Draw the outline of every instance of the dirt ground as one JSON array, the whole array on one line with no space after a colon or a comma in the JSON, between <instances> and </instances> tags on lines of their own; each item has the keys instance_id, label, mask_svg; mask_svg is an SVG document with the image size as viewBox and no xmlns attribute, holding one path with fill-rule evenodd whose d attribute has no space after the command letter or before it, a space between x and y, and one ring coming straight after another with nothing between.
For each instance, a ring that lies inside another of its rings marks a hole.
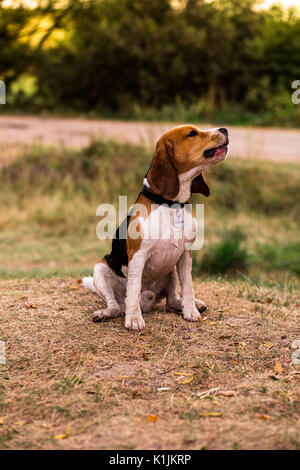
<instances>
[{"instance_id":1,"label":"dirt ground","mask_svg":"<svg viewBox=\"0 0 300 470\"><path fill-rule=\"evenodd\" d=\"M72 118L21 116L9 116L1 115L0 120L0 143L2 150L0 157L0 162L16 154L20 148L24 151L24 145L36 144L55 145L59 144L77 148L87 145L91 139L96 138L113 139L121 141L128 141L136 144L141 143L153 146L161 134L176 124L172 123L158 123L125 121L91 120L80 118ZM230 156L244 158L255 158L265 160L300 162L300 130L268 128L246 128L234 126L229 126L230 138ZM196 124L201 128L210 128L216 125L202 124Z\"/></svg>"},{"instance_id":2,"label":"dirt ground","mask_svg":"<svg viewBox=\"0 0 300 470\"><path fill-rule=\"evenodd\" d=\"M6 344L6 364L0 364L0 448L17 449L231 449L300 449L300 367L292 362L292 342L300 338L299 319L300 294L287 283L282 289L260 288L244 283L208 281L195 283L195 291L209 306L200 323L188 323L176 314L166 313L162 304L155 312L145 315L146 331L139 333L124 330L124 318L96 324L91 321L92 313L102 305L98 297L84 289L75 279L55 279L36 281L0 281L1 312L0 339Z\"/></svg>"}]
</instances>

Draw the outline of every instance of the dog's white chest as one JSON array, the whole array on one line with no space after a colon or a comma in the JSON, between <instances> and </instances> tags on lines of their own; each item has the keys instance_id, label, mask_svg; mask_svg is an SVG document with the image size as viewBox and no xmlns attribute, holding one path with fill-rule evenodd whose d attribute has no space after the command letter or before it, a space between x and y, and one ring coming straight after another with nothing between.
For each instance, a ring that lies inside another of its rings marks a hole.
<instances>
[{"instance_id":1,"label":"dog's white chest","mask_svg":"<svg viewBox=\"0 0 300 470\"><path fill-rule=\"evenodd\" d=\"M147 260L144 267L143 278L148 279L157 279L171 272L186 248L186 244L195 238L196 230L196 224L192 217L192 214L187 210L182 208L176 209L171 209L161 206L157 210L152 213L145 223L144 229L146 236L142 243L141 249L146 251L147 255Z\"/></svg>"}]
</instances>

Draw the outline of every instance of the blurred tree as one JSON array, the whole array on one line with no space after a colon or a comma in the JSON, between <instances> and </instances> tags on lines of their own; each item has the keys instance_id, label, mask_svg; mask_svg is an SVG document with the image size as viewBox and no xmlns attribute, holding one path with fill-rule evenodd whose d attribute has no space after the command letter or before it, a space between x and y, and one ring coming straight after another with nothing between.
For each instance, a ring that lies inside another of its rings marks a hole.
<instances>
[{"instance_id":1,"label":"blurred tree","mask_svg":"<svg viewBox=\"0 0 300 470\"><path fill-rule=\"evenodd\" d=\"M30 54L30 49L27 44L21 42L21 32L32 16L31 12L22 7L14 9L3 8L1 4L2 0L0 3L0 79L4 80L7 86L21 74L28 65Z\"/></svg>"},{"instance_id":2,"label":"blurred tree","mask_svg":"<svg viewBox=\"0 0 300 470\"><path fill-rule=\"evenodd\" d=\"M263 110L270 112L285 108L290 112L290 83L300 77L300 17L295 11L287 13L278 7L265 11L255 9L256 0L217 0L210 2L203 0L69 0L49 0L32 10L21 7L14 9L0 8L0 78L14 82L23 72L29 72L35 76L37 88L34 104L38 107L59 108L68 108L81 111L94 110L127 111L134 106L159 108L176 102L192 103L205 102L205 117L212 120L217 110L237 106L255 112Z\"/></svg>"}]
</instances>

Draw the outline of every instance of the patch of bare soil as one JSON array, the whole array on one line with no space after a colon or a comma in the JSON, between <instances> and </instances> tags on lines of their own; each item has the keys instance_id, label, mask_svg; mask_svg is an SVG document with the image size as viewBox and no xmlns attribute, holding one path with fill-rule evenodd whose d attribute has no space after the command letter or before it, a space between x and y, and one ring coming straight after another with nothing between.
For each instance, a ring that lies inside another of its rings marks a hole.
<instances>
[{"instance_id":1,"label":"patch of bare soil","mask_svg":"<svg viewBox=\"0 0 300 470\"><path fill-rule=\"evenodd\" d=\"M0 364L0 448L27 449L223 449L300 449L300 368L292 362L292 342L300 337L299 318L300 294L284 290L259 289L248 285L213 281L194 284L197 295L207 302L208 310L200 323L188 323L178 315L165 312L162 304L155 312L145 315L146 331L139 333L124 330L124 317L96 324L91 321L93 311L101 307L101 300L71 279L52 279L40 281L4 281L0 283L1 305L0 339L6 343L6 364Z\"/></svg>"},{"instance_id":2,"label":"patch of bare soil","mask_svg":"<svg viewBox=\"0 0 300 470\"><path fill-rule=\"evenodd\" d=\"M158 138L167 130L176 125L176 123L150 122L116 121L76 118L48 117L36 116L6 116L0 116L0 142L2 150L0 157L0 163L8 159L7 155L13 153L13 147L27 146L32 144L52 146L61 145L76 148L80 148L89 144L90 140L95 138L112 139L122 142L129 142L135 144L143 144L153 147ZM230 156L242 158L249 158L266 160L300 162L300 130L294 129L259 128L258 127L248 128L237 126L229 126L230 140ZM213 124L197 124L198 127L207 129L216 126Z\"/></svg>"}]
</instances>

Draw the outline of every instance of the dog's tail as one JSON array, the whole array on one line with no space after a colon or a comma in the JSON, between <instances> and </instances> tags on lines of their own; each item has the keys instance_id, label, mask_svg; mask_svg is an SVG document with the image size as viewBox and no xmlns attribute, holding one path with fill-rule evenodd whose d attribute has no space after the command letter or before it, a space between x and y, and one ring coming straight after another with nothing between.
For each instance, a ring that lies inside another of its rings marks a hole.
<instances>
[{"instance_id":1,"label":"dog's tail","mask_svg":"<svg viewBox=\"0 0 300 470\"><path fill-rule=\"evenodd\" d=\"M89 289L93 292L96 293L96 291L94 287L93 281L93 277L91 276L87 276L82 279L83 285L85 287Z\"/></svg>"}]
</instances>

